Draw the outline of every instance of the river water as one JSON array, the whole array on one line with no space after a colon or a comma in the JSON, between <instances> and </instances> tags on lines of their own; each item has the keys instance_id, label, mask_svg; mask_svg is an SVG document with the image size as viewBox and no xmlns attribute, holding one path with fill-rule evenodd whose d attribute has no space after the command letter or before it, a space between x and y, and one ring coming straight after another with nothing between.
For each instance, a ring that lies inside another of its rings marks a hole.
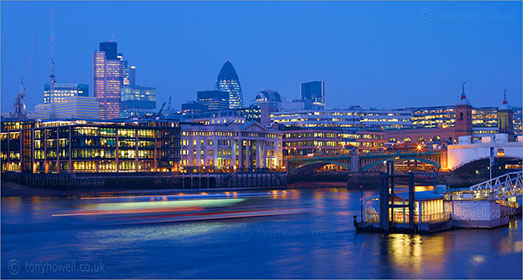
<instances>
[{"instance_id":1,"label":"river water","mask_svg":"<svg viewBox=\"0 0 523 280\"><path fill-rule=\"evenodd\" d=\"M360 214L360 192L337 188L242 191L225 193L178 194L171 196L146 195L93 199L89 197L16 197L2 198L1 278L430 278L522 278L522 219L513 220L508 227L485 230L454 230L432 235L419 235L393 234L386 236L376 233L355 233L352 216ZM375 193L371 191L362 193L365 198Z\"/></svg>"}]
</instances>

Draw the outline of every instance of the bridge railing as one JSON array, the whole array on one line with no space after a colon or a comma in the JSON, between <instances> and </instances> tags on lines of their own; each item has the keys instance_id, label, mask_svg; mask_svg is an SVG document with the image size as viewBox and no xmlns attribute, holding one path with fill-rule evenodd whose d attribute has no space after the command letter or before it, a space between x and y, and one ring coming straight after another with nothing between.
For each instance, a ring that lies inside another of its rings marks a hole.
<instances>
[{"instance_id":1,"label":"bridge railing","mask_svg":"<svg viewBox=\"0 0 523 280\"><path fill-rule=\"evenodd\" d=\"M414 154L419 155L432 154L437 153L440 151L431 149L423 150L422 151L414 149L414 150L411 149L407 150L395 150L378 152L376 151L372 152L360 153L357 155L362 156L393 156L412 155ZM349 151L344 151L340 152L337 152L333 154L321 154L317 153L310 155L304 155L300 156L296 155L287 157L287 160L312 159L317 159L334 158L342 156L351 156L354 154Z\"/></svg>"},{"instance_id":2,"label":"bridge railing","mask_svg":"<svg viewBox=\"0 0 523 280\"><path fill-rule=\"evenodd\" d=\"M447 221L451 219L452 215L452 211L441 212L421 215L421 223L437 223ZM408 224L410 218L408 212L404 213L406 214L400 213L395 213L389 216L389 221L393 223L402 224ZM367 212L365 217L365 221L371 223L379 223L379 213L375 212L376 213ZM420 222L419 217L420 217L418 213L415 213L413 219L416 224Z\"/></svg>"},{"instance_id":3,"label":"bridge railing","mask_svg":"<svg viewBox=\"0 0 523 280\"><path fill-rule=\"evenodd\" d=\"M480 183L467 188L460 189L453 193L449 194L450 198L454 200L499 200L514 196L523 193L523 171L512 172L507 173Z\"/></svg>"}]
</instances>

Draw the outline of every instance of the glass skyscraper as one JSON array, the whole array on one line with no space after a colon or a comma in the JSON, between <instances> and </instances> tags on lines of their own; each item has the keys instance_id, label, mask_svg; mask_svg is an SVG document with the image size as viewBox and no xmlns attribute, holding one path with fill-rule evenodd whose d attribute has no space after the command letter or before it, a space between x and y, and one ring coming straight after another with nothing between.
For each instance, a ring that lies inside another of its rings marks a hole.
<instances>
[{"instance_id":1,"label":"glass skyscraper","mask_svg":"<svg viewBox=\"0 0 523 280\"><path fill-rule=\"evenodd\" d=\"M198 91L197 94L198 101L206 106L208 110L227 110L229 107L229 100L230 94L225 91L213 90L210 91Z\"/></svg>"},{"instance_id":2,"label":"glass skyscraper","mask_svg":"<svg viewBox=\"0 0 523 280\"><path fill-rule=\"evenodd\" d=\"M124 61L123 87L121 89L121 100L120 117L125 118L131 116L138 116L150 112L156 108L156 103L157 99L156 94L156 88L140 86L136 85L136 66L129 66L127 61Z\"/></svg>"},{"instance_id":3,"label":"glass skyscraper","mask_svg":"<svg viewBox=\"0 0 523 280\"><path fill-rule=\"evenodd\" d=\"M121 89L123 85L123 81L124 71L122 55L117 52L117 42L101 42L99 50L94 52L93 61L93 89L94 95L100 104L100 119L110 119L117 118L119 115L121 104Z\"/></svg>"},{"instance_id":4,"label":"glass skyscraper","mask_svg":"<svg viewBox=\"0 0 523 280\"><path fill-rule=\"evenodd\" d=\"M225 91L229 93L229 109L238 109L243 107L243 97L241 88L239 78L231 62L227 60L222 67L217 79L216 85L216 89L221 91Z\"/></svg>"},{"instance_id":5,"label":"glass skyscraper","mask_svg":"<svg viewBox=\"0 0 523 280\"><path fill-rule=\"evenodd\" d=\"M301 98L305 103L305 109L323 109L325 106L325 81L310 81L312 82L301 83Z\"/></svg>"}]
</instances>

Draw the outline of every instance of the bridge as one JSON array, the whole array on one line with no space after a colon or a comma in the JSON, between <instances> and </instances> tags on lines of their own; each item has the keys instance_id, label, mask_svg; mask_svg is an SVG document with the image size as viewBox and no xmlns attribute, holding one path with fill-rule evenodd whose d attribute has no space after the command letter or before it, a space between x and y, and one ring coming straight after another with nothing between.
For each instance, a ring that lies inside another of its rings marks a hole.
<instances>
[{"instance_id":1,"label":"bridge","mask_svg":"<svg viewBox=\"0 0 523 280\"><path fill-rule=\"evenodd\" d=\"M289 175L311 174L315 170L327 165L332 164L340 166L352 172L362 172L383 169L383 162L392 160L397 164L402 164L409 168L419 163L430 168L435 168L440 171L453 171L470 163L489 160L492 151L496 159L512 159L518 161L520 166L523 155L523 137L518 137L516 142L510 142L497 139L491 142L471 143L470 136L463 137L465 138L460 137L460 143L453 145L444 145L439 149L427 149L403 150L379 152L367 153L358 153L355 149L350 151L343 151L337 154L329 155L296 156L287 158L287 168Z\"/></svg>"},{"instance_id":2,"label":"bridge","mask_svg":"<svg viewBox=\"0 0 523 280\"><path fill-rule=\"evenodd\" d=\"M293 157L287 159L287 166L289 174L295 175L298 174L307 174L325 165L332 164L344 167L349 171L358 172L362 172L371 170L375 168L380 168L383 163L390 160L399 161L406 161L410 164L410 161L421 162L433 166L438 169L441 168L441 151L437 150L432 150L402 151L399 150L390 152L357 153L353 151L334 155L320 155Z\"/></svg>"}]
</instances>

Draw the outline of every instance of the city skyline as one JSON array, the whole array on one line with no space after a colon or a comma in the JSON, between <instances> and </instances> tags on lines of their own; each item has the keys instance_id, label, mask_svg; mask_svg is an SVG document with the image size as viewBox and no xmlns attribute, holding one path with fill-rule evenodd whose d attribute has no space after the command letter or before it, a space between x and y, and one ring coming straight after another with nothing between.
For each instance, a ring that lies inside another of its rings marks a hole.
<instances>
[{"instance_id":1,"label":"city skyline","mask_svg":"<svg viewBox=\"0 0 523 280\"><path fill-rule=\"evenodd\" d=\"M19 82L26 70L32 40L35 35L38 39L32 69L26 84L28 90L27 107L30 112L43 98L43 85L49 81L49 45L51 8L55 8L55 54L57 83L86 83L92 90L92 53L101 42L114 39L127 60L141 70L141 83L157 88L159 105L173 96L173 108L180 108L180 104L191 100L197 91L213 88L220 65L230 59L241 78L245 105L250 104L259 91L267 89L278 91L287 100L299 98L300 83L323 79L327 85L327 107L347 108L352 105L383 108L453 104L458 102L462 82L466 81L467 96L475 107L502 105L503 89L508 88L509 105L521 106L521 26L517 23L521 17L521 3L411 3L407 4L391 3L380 5L373 3L334 3L330 6L319 3L242 3L238 6L227 3L182 3L176 2L128 5L122 5L129 13L141 8L160 12L157 18L141 16L152 23L146 27L165 26L165 30L145 34L147 28L130 23L124 26L117 22L122 15L116 15L103 21L107 29L96 28L99 24L72 27L67 24L75 10L99 7L118 7L118 3L103 2L86 5L79 3L17 3L2 3L2 50L2 101L2 112L11 112ZM275 19L275 23L268 22L261 25L248 17L257 10L271 14ZM234 18L220 21L213 25L219 17L210 13L214 9L235 11ZM352 16L335 13L326 18L319 12L344 6ZM197 10L206 21L192 22L182 12ZM22 12L33 18L30 24L12 25ZM216 37L216 30L224 30L243 39L233 44L229 42L234 36ZM304 20L308 15L315 15L316 10L323 23L315 25ZM376 18L371 19L356 15L361 10L375 12ZM372 37L358 32L358 25L374 31ZM170 26L180 26L173 37L169 35ZM292 11L301 13L304 17L288 18ZM162 17L166 11L176 12L173 17ZM400 12L407 18L400 20L393 17ZM312 36L300 41L295 38L304 35ZM238 20L244 22L246 26L235 26ZM476 14L464 16L461 10ZM413 36L401 36L403 31ZM252 51L257 51L260 55L252 56ZM158 51L147 51L154 46ZM473 7L472 12L464 7ZM494 14L483 14L489 10ZM260 46L252 45L260 41ZM263 36L272 40L263 40Z\"/></svg>"},{"instance_id":2,"label":"city skyline","mask_svg":"<svg viewBox=\"0 0 523 280\"><path fill-rule=\"evenodd\" d=\"M246 1L34 1L0 0L1 66L0 162L2 211L1 277L5 279L99 279L128 278L159 279L435 279L523 279L522 261L523 157L522 54L523 48L522 1Z\"/></svg>"}]
</instances>

